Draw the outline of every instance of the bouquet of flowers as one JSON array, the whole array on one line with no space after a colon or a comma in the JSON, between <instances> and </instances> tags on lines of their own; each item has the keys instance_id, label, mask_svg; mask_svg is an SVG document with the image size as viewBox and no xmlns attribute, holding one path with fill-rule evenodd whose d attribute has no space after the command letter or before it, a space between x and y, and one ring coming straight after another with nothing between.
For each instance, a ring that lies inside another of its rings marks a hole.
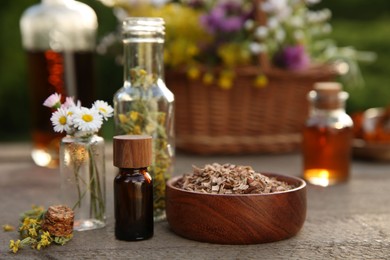
<instances>
[{"instance_id":1,"label":"bouquet of flowers","mask_svg":"<svg viewBox=\"0 0 390 260\"><path fill-rule=\"evenodd\" d=\"M355 68L354 74L359 72L355 62L362 56L352 48L338 48L333 41L327 37L331 31L329 20L331 16L330 10L326 9L314 11L309 8L321 0L210 0L99 0L108 6L113 7L119 20L129 16L156 16L164 18L166 26L165 63L168 69L185 69L187 75L193 79L202 79L205 84L217 83L221 87L227 89L231 87L235 75L234 68L245 66L259 65L259 55L266 54L273 66L290 70L302 70L314 65L342 59L347 62L348 68L345 63L338 67L343 72L347 72L351 68ZM103 39L99 49L104 52L113 36ZM258 86L264 86L267 82L260 71L259 76L255 81ZM364 58L370 59L373 57L365 54Z\"/></svg>"},{"instance_id":2,"label":"bouquet of flowers","mask_svg":"<svg viewBox=\"0 0 390 260\"><path fill-rule=\"evenodd\" d=\"M95 101L95 102L91 108L82 107L79 101L76 102L72 97L66 97L66 100L62 105L61 100L61 95L55 92L44 101L43 105L54 110L50 120L53 123L54 131L60 133L65 132L69 135L82 138L87 138L97 133L103 124L103 119L106 120L113 115L113 108L105 102L100 100Z\"/></svg>"}]
</instances>

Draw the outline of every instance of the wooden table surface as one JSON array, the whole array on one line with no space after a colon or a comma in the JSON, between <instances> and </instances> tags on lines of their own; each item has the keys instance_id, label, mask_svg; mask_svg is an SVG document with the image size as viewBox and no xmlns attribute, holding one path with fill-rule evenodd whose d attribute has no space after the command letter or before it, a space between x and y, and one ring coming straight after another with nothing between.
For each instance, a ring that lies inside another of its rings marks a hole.
<instances>
[{"instance_id":1,"label":"wooden table surface","mask_svg":"<svg viewBox=\"0 0 390 260\"><path fill-rule=\"evenodd\" d=\"M24 249L15 255L8 250L9 240L18 238L17 232L0 232L0 259L163 259L390 259L390 164L360 161L353 161L351 177L348 183L325 188L308 185L308 209L306 222L297 236L280 242L251 245L221 245L204 243L188 240L178 236L171 231L167 222L156 223L154 237L150 240L138 242L125 242L116 240L114 234L112 183L115 172L112 162L111 146L107 145L106 159L107 171L107 199L108 203L107 216L107 226L103 229L75 233L74 238L64 246L51 246L40 251ZM35 204L47 207L58 202L59 190L59 169L48 169L35 166L29 156L30 148L29 144L0 144L0 225L8 224L17 225L19 214ZM217 162L250 165L257 170L299 176L301 169L301 154L273 155L211 156L198 156L179 153L176 158L175 175L191 171L191 165L202 166L207 163Z\"/></svg>"}]
</instances>

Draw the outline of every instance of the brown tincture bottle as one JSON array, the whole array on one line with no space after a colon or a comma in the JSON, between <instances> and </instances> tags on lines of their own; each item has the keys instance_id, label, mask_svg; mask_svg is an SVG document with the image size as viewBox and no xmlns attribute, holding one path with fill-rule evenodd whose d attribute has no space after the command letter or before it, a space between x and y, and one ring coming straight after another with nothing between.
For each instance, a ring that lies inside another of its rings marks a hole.
<instances>
[{"instance_id":1,"label":"brown tincture bottle","mask_svg":"<svg viewBox=\"0 0 390 260\"><path fill-rule=\"evenodd\" d=\"M342 182L347 181L349 177L351 154L351 145L353 133L352 131L353 123L351 118L345 111L345 102L348 97L348 93L342 91L341 84L334 82L321 82L315 84L314 90L310 92L308 96L312 106L309 117L303 132L303 144L302 148L303 156L303 176L305 180L312 184L323 186L331 185Z\"/></svg>"},{"instance_id":2,"label":"brown tincture bottle","mask_svg":"<svg viewBox=\"0 0 390 260\"><path fill-rule=\"evenodd\" d=\"M113 141L114 153L114 166L119 167L119 172L114 181L114 200L115 222L115 235L118 240L135 241L147 239L152 237L154 232L153 209L153 185L152 180L148 172L147 167L151 164L152 158L152 137L143 135L122 135L114 137Z\"/></svg>"}]
</instances>

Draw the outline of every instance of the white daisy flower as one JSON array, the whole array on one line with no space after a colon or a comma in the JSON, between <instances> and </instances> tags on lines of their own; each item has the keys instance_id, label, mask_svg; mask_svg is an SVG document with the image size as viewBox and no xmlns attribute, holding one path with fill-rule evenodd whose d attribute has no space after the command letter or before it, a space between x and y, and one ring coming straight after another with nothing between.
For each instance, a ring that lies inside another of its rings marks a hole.
<instances>
[{"instance_id":1,"label":"white daisy flower","mask_svg":"<svg viewBox=\"0 0 390 260\"><path fill-rule=\"evenodd\" d=\"M90 109L83 107L79 108L81 109L75 111L75 114L72 115L72 119L74 126L75 127L81 131L96 132L99 130L103 122L103 118L99 111L95 109L94 108Z\"/></svg>"},{"instance_id":2,"label":"white daisy flower","mask_svg":"<svg viewBox=\"0 0 390 260\"><path fill-rule=\"evenodd\" d=\"M59 108L61 105L61 94L55 93L51 95L44 101L43 105L50 108Z\"/></svg>"},{"instance_id":3,"label":"white daisy flower","mask_svg":"<svg viewBox=\"0 0 390 260\"><path fill-rule=\"evenodd\" d=\"M93 104L93 108L99 111L99 112L103 117L106 120L113 115L113 111L114 111L112 107L106 102L104 101L98 100Z\"/></svg>"},{"instance_id":4,"label":"white daisy flower","mask_svg":"<svg viewBox=\"0 0 390 260\"><path fill-rule=\"evenodd\" d=\"M72 130L66 133L71 134L73 135L76 131L77 133L77 126L74 125L74 120L73 120L75 115L81 113L81 107L74 105L76 106L72 106L67 109L68 123L68 124L71 129Z\"/></svg>"},{"instance_id":5,"label":"white daisy flower","mask_svg":"<svg viewBox=\"0 0 390 260\"><path fill-rule=\"evenodd\" d=\"M70 131L69 119L67 110L62 108L59 108L58 110L53 113L50 119L54 127L54 131L56 132L60 132L60 133L65 131L68 132Z\"/></svg>"}]
</instances>

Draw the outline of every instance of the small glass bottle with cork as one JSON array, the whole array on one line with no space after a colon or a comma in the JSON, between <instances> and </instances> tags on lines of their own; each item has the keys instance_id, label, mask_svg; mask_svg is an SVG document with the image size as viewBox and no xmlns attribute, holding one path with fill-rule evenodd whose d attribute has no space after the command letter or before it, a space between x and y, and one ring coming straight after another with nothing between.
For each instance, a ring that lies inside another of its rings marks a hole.
<instances>
[{"instance_id":1,"label":"small glass bottle with cork","mask_svg":"<svg viewBox=\"0 0 390 260\"><path fill-rule=\"evenodd\" d=\"M154 232L153 205L153 184L152 179L148 171L148 167L152 162L152 137L144 135L120 135L113 138L114 166L119 167L119 172L114 181L114 201L115 223L115 236L118 240L133 241L144 240L152 237Z\"/></svg>"},{"instance_id":2,"label":"small glass bottle with cork","mask_svg":"<svg viewBox=\"0 0 390 260\"><path fill-rule=\"evenodd\" d=\"M314 90L309 92L308 97L311 104L310 114L306 122L303 132L303 142L302 146L303 158L303 176L305 180L312 184L323 186L327 186L347 181L350 173L351 149L353 133L353 122L351 118L345 111L345 103L349 95L343 91L341 84L334 82L319 82L314 85Z\"/></svg>"}]
</instances>

